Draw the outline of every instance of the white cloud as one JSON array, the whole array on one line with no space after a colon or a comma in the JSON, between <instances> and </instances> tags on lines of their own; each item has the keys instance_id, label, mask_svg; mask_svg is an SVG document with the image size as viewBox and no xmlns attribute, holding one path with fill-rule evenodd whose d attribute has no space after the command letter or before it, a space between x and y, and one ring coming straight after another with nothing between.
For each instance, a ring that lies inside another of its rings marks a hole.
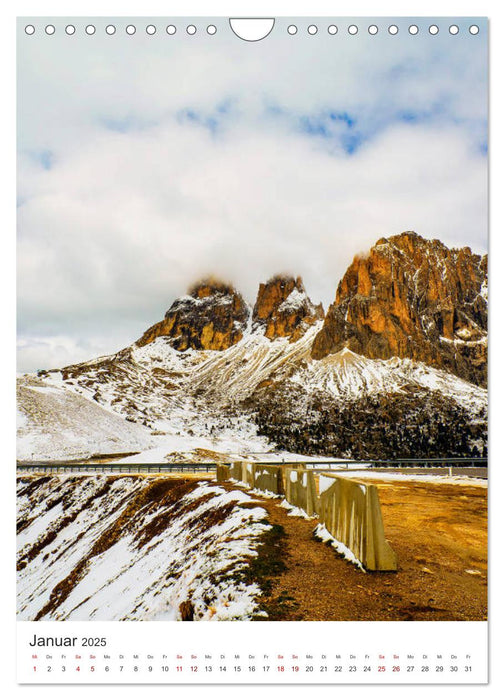
<instances>
[{"instance_id":1,"label":"white cloud","mask_svg":"<svg viewBox=\"0 0 504 700\"><path fill-rule=\"evenodd\" d=\"M71 60L62 63L57 43L37 61L27 53L21 64L22 83L19 184L18 304L20 337L26 340L19 354L20 369L59 365L116 349L138 338L197 277L211 273L231 279L252 303L259 283L278 271L301 274L314 301L331 302L338 282L355 253L366 250L380 237L411 229L454 246L471 245L478 253L486 248L486 161L478 149L484 84L481 54L474 58L479 67L458 60L463 46L420 65L421 44L393 51L386 41L373 57L346 41L344 71L333 53L322 71L318 51L281 54L285 39L263 53L224 42L217 51L189 50L183 41L176 57L164 43L136 53L124 51L113 60L108 42L91 53L78 42ZM296 115L314 113L329 106L356 111L367 139L351 157L338 145L295 129ZM215 134L195 122L176 118L182 108L209 115L229 98L233 108ZM431 109L442 103L441 113L421 123L399 123L390 118L398 109ZM106 120L118 120L125 125L125 134L109 130ZM264 112L264 106L274 104L285 110L277 117ZM45 149L51 152L51 169L40 155Z\"/></svg>"},{"instance_id":2,"label":"white cloud","mask_svg":"<svg viewBox=\"0 0 504 700\"><path fill-rule=\"evenodd\" d=\"M107 350L105 341L105 348L102 340L90 339L81 339L69 336L56 335L47 337L27 336L18 340L17 356L18 371L36 371L40 369L57 368L105 354Z\"/></svg>"}]
</instances>

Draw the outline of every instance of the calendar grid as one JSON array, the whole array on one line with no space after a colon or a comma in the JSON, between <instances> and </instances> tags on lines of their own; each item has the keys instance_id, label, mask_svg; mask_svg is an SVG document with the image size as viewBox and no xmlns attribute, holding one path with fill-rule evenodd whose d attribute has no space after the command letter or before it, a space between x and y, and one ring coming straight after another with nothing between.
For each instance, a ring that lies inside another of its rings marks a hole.
<instances>
[{"instance_id":1,"label":"calendar grid","mask_svg":"<svg viewBox=\"0 0 504 700\"><path fill-rule=\"evenodd\" d=\"M486 653L487 641L487 623L437 623L434 638L431 623L324 623L323 628L315 623L268 623L268 634L265 639L263 625L246 623L201 623L195 633L193 625L146 623L18 623L18 682L23 683L205 683L276 683L315 684L372 683L409 684L418 683L453 684L487 683Z\"/></svg>"}]
</instances>

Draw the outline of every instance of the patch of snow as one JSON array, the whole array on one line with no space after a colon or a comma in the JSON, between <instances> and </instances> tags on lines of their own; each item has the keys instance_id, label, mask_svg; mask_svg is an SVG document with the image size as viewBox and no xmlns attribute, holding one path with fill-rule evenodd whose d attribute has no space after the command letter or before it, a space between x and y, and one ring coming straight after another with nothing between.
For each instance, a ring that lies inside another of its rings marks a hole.
<instances>
[{"instance_id":1,"label":"patch of snow","mask_svg":"<svg viewBox=\"0 0 504 700\"><path fill-rule=\"evenodd\" d=\"M284 301L278 308L279 313L293 311L301 308L308 303L308 298L305 292L302 292L295 287Z\"/></svg>"},{"instance_id":2,"label":"patch of snow","mask_svg":"<svg viewBox=\"0 0 504 700\"><path fill-rule=\"evenodd\" d=\"M324 525L318 524L314 530L314 535L321 540L330 544L344 558L358 567L365 574L365 569L360 561L351 550L342 543L334 538Z\"/></svg>"},{"instance_id":3,"label":"patch of snow","mask_svg":"<svg viewBox=\"0 0 504 700\"><path fill-rule=\"evenodd\" d=\"M345 471L342 475L346 477L351 477L362 480L395 481L404 481L427 482L442 484L480 487L487 488L488 484L487 480L482 478L463 476L451 476L438 475L430 473L420 474L413 474L393 472L383 472L363 473L359 471Z\"/></svg>"},{"instance_id":4,"label":"patch of snow","mask_svg":"<svg viewBox=\"0 0 504 700\"><path fill-rule=\"evenodd\" d=\"M16 426L18 431L21 431L25 429L28 425L28 419L25 413L17 407L16 418Z\"/></svg>"},{"instance_id":5,"label":"patch of snow","mask_svg":"<svg viewBox=\"0 0 504 700\"><path fill-rule=\"evenodd\" d=\"M451 339L447 338L443 336L440 336L440 340L445 343L457 345L463 345L469 347L473 347L478 345L482 345L486 346L488 344L488 340L487 336L474 340L469 340L471 333L466 329L462 329L457 332L458 337Z\"/></svg>"},{"instance_id":6,"label":"patch of snow","mask_svg":"<svg viewBox=\"0 0 504 700\"><path fill-rule=\"evenodd\" d=\"M249 489L249 493L262 497L272 499L278 499L280 496L277 494L268 490L260 490L255 488L253 489Z\"/></svg>"},{"instance_id":7,"label":"patch of snow","mask_svg":"<svg viewBox=\"0 0 504 700\"><path fill-rule=\"evenodd\" d=\"M43 459L70 459L87 458L96 454L111 454L138 451L150 446L154 443L147 429L140 425L128 423L125 419L91 400L63 387L46 386L42 380L27 376L17 380L18 412L24 417L18 426L17 455L18 460Z\"/></svg>"},{"instance_id":8,"label":"patch of snow","mask_svg":"<svg viewBox=\"0 0 504 700\"><path fill-rule=\"evenodd\" d=\"M315 519L317 517L316 515L310 516L302 509L289 503L285 498L279 505L288 511L288 516L296 517L300 517L309 520Z\"/></svg>"}]
</instances>

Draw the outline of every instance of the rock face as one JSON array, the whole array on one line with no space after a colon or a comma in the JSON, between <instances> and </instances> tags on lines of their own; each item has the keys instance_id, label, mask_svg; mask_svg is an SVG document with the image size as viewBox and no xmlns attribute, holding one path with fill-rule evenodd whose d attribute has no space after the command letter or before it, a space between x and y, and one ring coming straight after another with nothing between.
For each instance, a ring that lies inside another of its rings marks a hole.
<instances>
[{"instance_id":1,"label":"rock face","mask_svg":"<svg viewBox=\"0 0 504 700\"><path fill-rule=\"evenodd\" d=\"M173 347L181 352L191 348L197 350L225 350L241 340L248 326L251 311L241 295L229 284L210 279L194 285L186 296L178 298L166 313L164 319L147 330L137 342L137 346L145 346L161 336L169 337ZM293 341L299 339L313 323L324 318L322 305L315 306L307 295L300 277L275 276L265 284L260 285L252 316L254 330L262 330L267 338L289 337Z\"/></svg>"},{"instance_id":2,"label":"rock face","mask_svg":"<svg viewBox=\"0 0 504 700\"><path fill-rule=\"evenodd\" d=\"M322 329L316 337L312 349L312 358L319 360L346 347L370 358L388 359L392 357L409 358L439 367L481 386L485 386L487 377L487 256L474 255L469 248L450 249L437 240L426 240L414 232L406 232L387 239L381 238L365 257L356 256L338 286L335 302L329 307Z\"/></svg>"},{"instance_id":3,"label":"rock face","mask_svg":"<svg viewBox=\"0 0 504 700\"><path fill-rule=\"evenodd\" d=\"M241 340L250 316L250 310L243 298L231 285L209 278L197 284L190 289L188 295L177 299L166 313L164 319L147 330L137 342L137 346L145 346L161 336L169 337L174 348L180 351L189 349L202 350L225 350Z\"/></svg>"},{"instance_id":4,"label":"rock face","mask_svg":"<svg viewBox=\"0 0 504 700\"><path fill-rule=\"evenodd\" d=\"M253 310L252 319L254 328L263 328L265 336L270 339L282 337L288 337L293 341L297 340L305 333L309 326L313 325L316 321L325 318L322 305L315 306L307 295L300 277L275 276L265 284L260 283L256 302Z\"/></svg>"}]
</instances>

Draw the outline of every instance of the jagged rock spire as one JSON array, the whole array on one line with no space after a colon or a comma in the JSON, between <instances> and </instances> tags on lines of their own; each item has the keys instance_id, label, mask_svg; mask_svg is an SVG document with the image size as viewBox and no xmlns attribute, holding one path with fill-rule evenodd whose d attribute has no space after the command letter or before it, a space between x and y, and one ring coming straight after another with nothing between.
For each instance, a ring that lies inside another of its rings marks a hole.
<instances>
[{"instance_id":1,"label":"jagged rock spire","mask_svg":"<svg viewBox=\"0 0 504 700\"><path fill-rule=\"evenodd\" d=\"M315 306L307 295L301 278L282 275L277 275L269 280L266 284L260 284L256 302L253 310L252 319L254 328L264 328L265 336L271 339L281 337L289 337L294 341L303 335L309 326L324 317L322 305Z\"/></svg>"},{"instance_id":2,"label":"jagged rock spire","mask_svg":"<svg viewBox=\"0 0 504 700\"><path fill-rule=\"evenodd\" d=\"M224 350L232 346L242 338L248 322L250 311L242 296L231 285L209 277L192 286L187 295L177 299L166 313L164 319L147 330L137 343L141 346L149 343L161 336L169 337L174 348L180 351L189 349L202 350Z\"/></svg>"},{"instance_id":3,"label":"jagged rock spire","mask_svg":"<svg viewBox=\"0 0 504 700\"><path fill-rule=\"evenodd\" d=\"M251 312L241 294L230 284L208 277L192 286L187 295L177 299L166 313L164 319L147 330L137 342L140 347L152 342L162 336L169 338L173 347L181 352L188 349L203 350L225 350L240 341L247 329ZM252 317L254 330L263 330L267 338L288 337L295 340L302 336L310 325L324 317L322 306L313 305L306 293L300 277L277 276L260 285Z\"/></svg>"}]
</instances>

